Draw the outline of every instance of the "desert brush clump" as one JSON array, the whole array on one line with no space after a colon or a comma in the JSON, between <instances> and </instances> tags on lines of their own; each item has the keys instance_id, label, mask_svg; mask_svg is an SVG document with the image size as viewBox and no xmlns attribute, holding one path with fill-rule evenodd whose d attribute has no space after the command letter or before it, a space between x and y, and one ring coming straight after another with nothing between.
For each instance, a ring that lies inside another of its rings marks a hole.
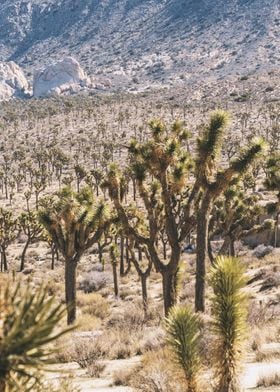
<instances>
[{"instance_id":1,"label":"desert brush clump","mask_svg":"<svg viewBox=\"0 0 280 392\"><path fill-rule=\"evenodd\" d=\"M198 381L199 371L201 367L200 342L201 336L200 329L201 321L198 315L196 314L188 307L175 306L170 310L168 318L166 318L165 323L167 335L167 342L173 352L175 361L183 370L187 384L187 392L198 392Z\"/></svg>"},{"instance_id":2,"label":"desert brush clump","mask_svg":"<svg viewBox=\"0 0 280 392\"><path fill-rule=\"evenodd\" d=\"M209 280L213 290L213 295L211 299L211 307L213 318L211 325L214 336L213 356L214 360L216 385L215 386L215 392L236 392L240 391L239 381L240 361L242 357L242 351L246 334L247 306L247 296L243 289L246 284L246 279L243 266L237 258L220 256L216 260L210 272Z\"/></svg>"}]
</instances>

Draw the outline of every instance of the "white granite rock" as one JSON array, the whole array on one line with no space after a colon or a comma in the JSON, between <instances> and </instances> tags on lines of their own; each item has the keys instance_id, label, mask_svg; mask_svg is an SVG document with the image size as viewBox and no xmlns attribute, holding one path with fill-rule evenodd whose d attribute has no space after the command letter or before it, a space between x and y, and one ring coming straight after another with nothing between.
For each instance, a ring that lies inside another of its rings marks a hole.
<instances>
[{"instance_id":1,"label":"white granite rock","mask_svg":"<svg viewBox=\"0 0 280 392\"><path fill-rule=\"evenodd\" d=\"M33 88L33 93L34 97L47 97L53 95L60 95L66 93L71 93L78 92L85 89L89 89L94 87L91 78L87 76L87 75L81 67L78 61L71 57L66 57L61 61L50 65L43 69L36 71L34 75Z\"/></svg>"},{"instance_id":2,"label":"white granite rock","mask_svg":"<svg viewBox=\"0 0 280 392\"><path fill-rule=\"evenodd\" d=\"M28 82L21 68L15 63L11 61L12 62L0 62L0 100L8 100L14 97L22 97L28 93Z\"/></svg>"}]
</instances>

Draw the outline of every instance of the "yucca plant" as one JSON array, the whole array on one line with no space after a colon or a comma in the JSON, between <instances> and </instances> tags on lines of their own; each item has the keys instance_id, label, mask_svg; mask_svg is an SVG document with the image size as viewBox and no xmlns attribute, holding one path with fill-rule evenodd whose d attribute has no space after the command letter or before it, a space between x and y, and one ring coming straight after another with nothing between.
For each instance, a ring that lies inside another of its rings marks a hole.
<instances>
[{"instance_id":1,"label":"yucca plant","mask_svg":"<svg viewBox=\"0 0 280 392\"><path fill-rule=\"evenodd\" d=\"M29 287L23 289L19 284L14 287L8 286L0 290L0 392L23 391L35 391L40 381L38 372L47 364L52 363L52 356L54 352L50 344L71 329L57 330L58 324L66 314L66 308L61 305L56 305L54 297L49 297L47 288L42 287L38 290L34 291Z\"/></svg>"},{"instance_id":2,"label":"yucca plant","mask_svg":"<svg viewBox=\"0 0 280 392\"><path fill-rule=\"evenodd\" d=\"M246 333L247 303L247 296L243 289L246 284L246 279L243 266L237 258L220 256L216 259L215 263L210 272L210 282L214 293L211 300L213 318L212 325L212 329L215 337L214 342L214 351L215 375L216 383L215 392L236 392L240 391L238 376L240 368L240 362L242 355L242 349Z\"/></svg>"},{"instance_id":3,"label":"yucca plant","mask_svg":"<svg viewBox=\"0 0 280 392\"><path fill-rule=\"evenodd\" d=\"M180 366L184 373L187 384L187 392L198 392L198 377L201 366L200 345L200 340L201 336L200 327L201 322L199 316L192 311L190 307L175 306L170 311L165 323L167 335L167 341L173 353L176 364Z\"/></svg>"}]
</instances>

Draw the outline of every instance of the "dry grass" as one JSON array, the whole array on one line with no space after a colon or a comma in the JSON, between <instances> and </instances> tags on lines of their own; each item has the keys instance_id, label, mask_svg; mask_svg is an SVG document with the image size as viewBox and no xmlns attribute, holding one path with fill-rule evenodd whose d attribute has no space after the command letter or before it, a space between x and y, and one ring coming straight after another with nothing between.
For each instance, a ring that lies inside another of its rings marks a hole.
<instances>
[{"instance_id":1,"label":"dry grass","mask_svg":"<svg viewBox=\"0 0 280 392\"><path fill-rule=\"evenodd\" d=\"M280 386L280 373L275 373L268 376L264 376L259 379L257 383L257 386L258 388L263 387L267 388L273 386Z\"/></svg>"},{"instance_id":2,"label":"dry grass","mask_svg":"<svg viewBox=\"0 0 280 392\"><path fill-rule=\"evenodd\" d=\"M183 376L173 365L170 360L170 353L165 349L145 354L143 357L142 363L131 371L130 373L126 372L120 372L114 375L114 385L127 385L132 387L135 391L148 392L184 392L186 389L186 385Z\"/></svg>"},{"instance_id":3,"label":"dry grass","mask_svg":"<svg viewBox=\"0 0 280 392\"><path fill-rule=\"evenodd\" d=\"M278 360L280 359L280 353L278 349L267 351L262 351L262 349L261 348L256 351L255 361L256 360L258 362L268 362Z\"/></svg>"},{"instance_id":4,"label":"dry grass","mask_svg":"<svg viewBox=\"0 0 280 392\"><path fill-rule=\"evenodd\" d=\"M93 315L87 313L83 313L79 315L78 314L78 318L77 331L81 331L82 332L98 330L102 327L102 320L99 318Z\"/></svg>"},{"instance_id":5,"label":"dry grass","mask_svg":"<svg viewBox=\"0 0 280 392\"><path fill-rule=\"evenodd\" d=\"M109 316L110 310L110 306L108 302L99 294L95 293L91 293L87 294L79 291L77 297L77 305L82 311L84 315L89 315L103 320Z\"/></svg>"}]
</instances>

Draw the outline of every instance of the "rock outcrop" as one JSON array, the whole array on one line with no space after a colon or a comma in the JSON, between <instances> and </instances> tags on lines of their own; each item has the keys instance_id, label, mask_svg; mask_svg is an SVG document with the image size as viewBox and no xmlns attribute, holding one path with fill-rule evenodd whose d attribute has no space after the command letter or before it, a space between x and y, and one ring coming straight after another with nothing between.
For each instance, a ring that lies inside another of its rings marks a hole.
<instances>
[{"instance_id":1,"label":"rock outcrop","mask_svg":"<svg viewBox=\"0 0 280 392\"><path fill-rule=\"evenodd\" d=\"M28 94L28 89L29 87L28 82L22 70L16 63L12 62L0 62L0 101L7 100L12 99L10 98L17 97L22 98Z\"/></svg>"},{"instance_id":2,"label":"rock outcrop","mask_svg":"<svg viewBox=\"0 0 280 392\"><path fill-rule=\"evenodd\" d=\"M34 75L33 88L33 94L35 98L46 97L53 95L58 95L77 92L90 89L95 88L92 78L88 77L80 65L78 61L71 57L67 57L60 61L52 64L43 69L36 71Z\"/></svg>"}]
</instances>

